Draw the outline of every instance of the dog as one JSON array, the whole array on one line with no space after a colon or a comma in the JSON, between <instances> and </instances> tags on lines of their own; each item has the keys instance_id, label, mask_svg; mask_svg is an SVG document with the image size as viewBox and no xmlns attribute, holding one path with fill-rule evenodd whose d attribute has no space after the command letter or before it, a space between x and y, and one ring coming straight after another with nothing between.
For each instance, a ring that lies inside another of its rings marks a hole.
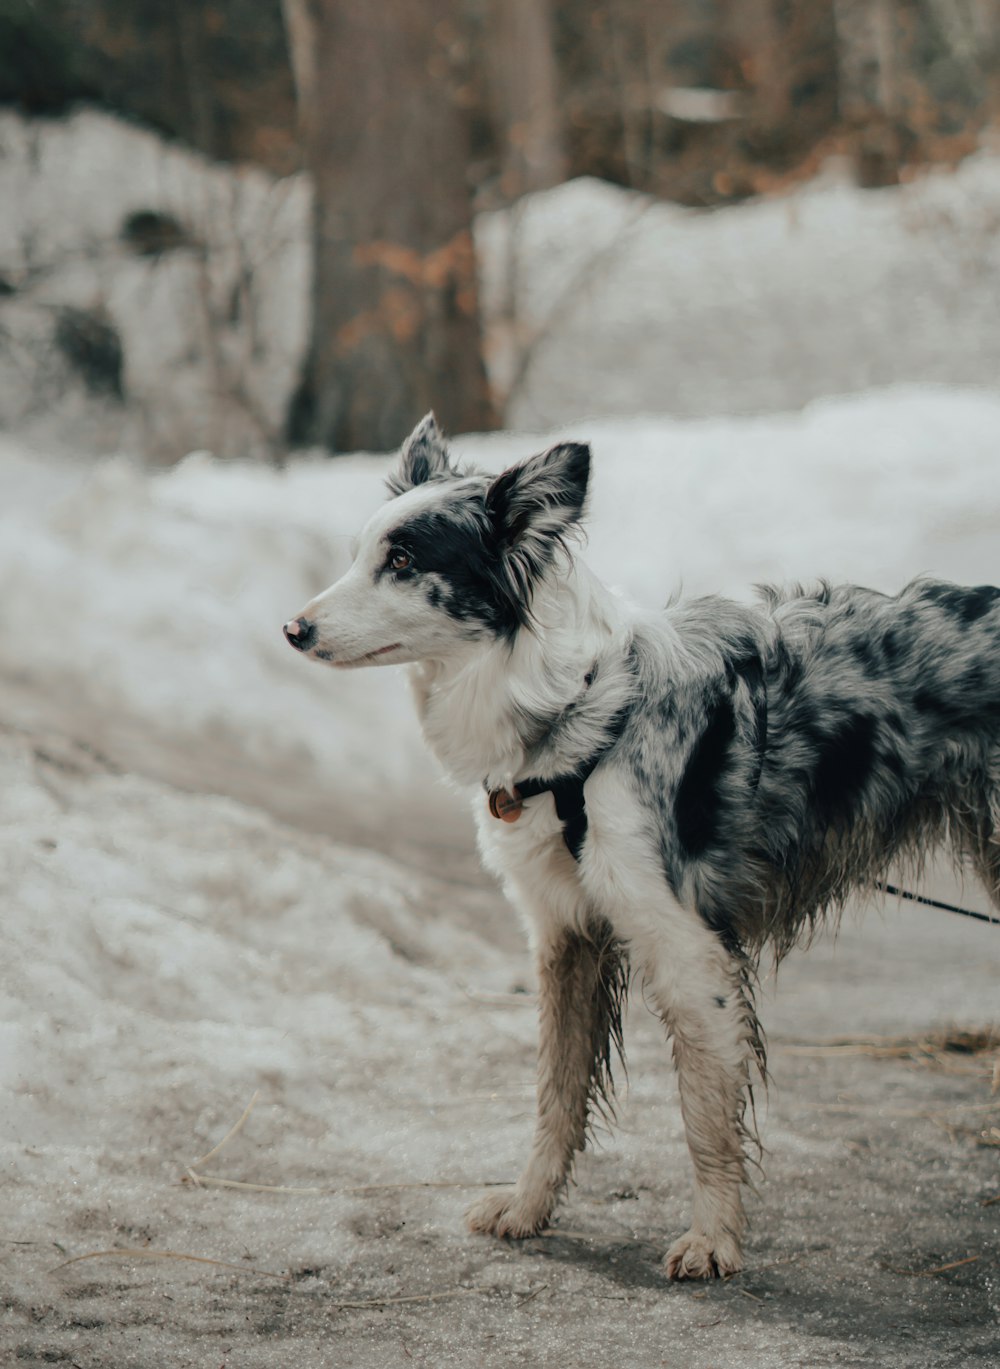
<instances>
[{"instance_id":1,"label":"dog","mask_svg":"<svg viewBox=\"0 0 1000 1369\"><path fill-rule=\"evenodd\" d=\"M755 967L766 948L779 958L854 890L881 882L890 863L947 840L958 858L971 860L996 903L1000 899L1000 590L919 579L893 597L854 586L762 590L755 606L707 596L651 613L634 609L602 585L575 552L591 469L588 445L564 441L494 477L456 466L431 413L412 432L388 481L391 498L366 524L350 571L283 627L286 639L301 654L340 669L407 663L424 737L454 781L473 790L481 853L527 924L537 969L539 1025L536 1128L529 1158L514 1188L484 1196L467 1214L472 1231L519 1238L547 1225L596 1112L613 1104L612 1059L622 1055L622 1009L634 977L671 1037L694 1185L692 1224L663 1260L672 1280L728 1276L742 1268L743 1191L756 1137L752 1119L753 1084L765 1078L765 1046L754 1003Z\"/></svg>"}]
</instances>

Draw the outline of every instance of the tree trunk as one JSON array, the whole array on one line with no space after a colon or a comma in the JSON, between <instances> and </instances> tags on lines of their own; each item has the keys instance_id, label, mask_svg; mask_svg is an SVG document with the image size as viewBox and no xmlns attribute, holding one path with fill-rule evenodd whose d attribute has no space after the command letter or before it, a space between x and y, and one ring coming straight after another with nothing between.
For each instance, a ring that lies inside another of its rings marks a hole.
<instances>
[{"instance_id":1,"label":"tree trunk","mask_svg":"<svg viewBox=\"0 0 1000 1369\"><path fill-rule=\"evenodd\" d=\"M498 134L502 145L501 193L511 202L527 192L550 188L565 178L562 126L549 0L490 0L488 8L489 64L489 86Z\"/></svg>"},{"instance_id":2,"label":"tree trunk","mask_svg":"<svg viewBox=\"0 0 1000 1369\"><path fill-rule=\"evenodd\" d=\"M302 23L291 36L303 102L303 137L315 188L313 225L315 258L312 340L304 376L289 418L292 441L319 443L336 452L395 448L423 413L433 407L446 429L463 431L493 427L493 414L482 360L469 196L466 183L467 139L463 119L453 97L448 45L457 35L454 0L307 0L315 47L315 62L302 61Z\"/></svg>"}]
</instances>

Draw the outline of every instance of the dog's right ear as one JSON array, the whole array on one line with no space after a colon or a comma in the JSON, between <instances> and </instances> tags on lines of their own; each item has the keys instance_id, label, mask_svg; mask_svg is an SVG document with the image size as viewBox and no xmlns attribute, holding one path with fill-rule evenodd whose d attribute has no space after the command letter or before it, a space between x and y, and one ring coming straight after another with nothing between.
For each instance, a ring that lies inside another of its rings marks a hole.
<instances>
[{"instance_id":1,"label":"dog's right ear","mask_svg":"<svg viewBox=\"0 0 1000 1369\"><path fill-rule=\"evenodd\" d=\"M485 504L500 554L500 562L513 604L521 621L525 621L534 588L583 515L590 472L590 446L583 443L563 442L499 474L487 490Z\"/></svg>"},{"instance_id":2,"label":"dog's right ear","mask_svg":"<svg viewBox=\"0 0 1000 1369\"><path fill-rule=\"evenodd\" d=\"M505 471L494 480L487 493L486 505L501 543L512 548L517 548L530 539L541 548L548 542L561 540L582 517L590 472L590 446L584 443L563 442Z\"/></svg>"},{"instance_id":3,"label":"dog's right ear","mask_svg":"<svg viewBox=\"0 0 1000 1369\"><path fill-rule=\"evenodd\" d=\"M454 470L450 463L448 448L438 427L434 413L430 411L421 421L402 445L399 464L386 480L391 495L398 495L420 484L454 474Z\"/></svg>"}]
</instances>

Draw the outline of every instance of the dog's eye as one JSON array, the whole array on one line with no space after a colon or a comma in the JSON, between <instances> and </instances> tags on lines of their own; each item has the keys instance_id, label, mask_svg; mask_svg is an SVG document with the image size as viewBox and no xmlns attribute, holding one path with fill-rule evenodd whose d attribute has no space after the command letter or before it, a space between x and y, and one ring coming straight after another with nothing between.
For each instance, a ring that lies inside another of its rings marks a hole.
<instances>
[{"instance_id":1,"label":"dog's eye","mask_svg":"<svg viewBox=\"0 0 1000 1369\"><path fill-rule=\"evenodd\" d=\"M404 571L412 568L413 560L410 554L400 547L395 546L390 549L388 563L391 569L395 571Z\"/></svg>"}]
</instances>

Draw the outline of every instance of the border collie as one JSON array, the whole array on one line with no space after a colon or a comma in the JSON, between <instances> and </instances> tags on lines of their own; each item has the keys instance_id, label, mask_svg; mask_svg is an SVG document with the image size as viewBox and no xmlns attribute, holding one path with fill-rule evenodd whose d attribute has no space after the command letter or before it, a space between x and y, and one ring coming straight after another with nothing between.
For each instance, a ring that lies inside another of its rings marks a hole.
<instances>
[{"instance_id":1,"label":"border collie","mask_svg":"<svg viewBox=\"0 0 1000 1369\"><path fill-rule=\"evenodd\" d=\"M585 1140L592 1111L611 1103L611 1056L622 1053L622 1009L630 978L636 974L670 1035L695 1182L692 1224L664 1257L671 1279L729 1275L742 1268L743 1186L755 1134L745 1110L766 1058L754 1004L755 968L765 947L780 957L856 887L875 885L895 857L915 857L945 837L960 858L969 857L996 901L1000 880L1000 591L918 579L893 598L856 586L764 591L757 607L708 596L651 614L633 609L601 585L572 550L587 491L591 452L583 443L561 443L495 477L455 467L432 414L408 438L389 484L392 497L364 528L352 568L283 628L289 643L305 655L341 669L408 662L420 722L430 746L454 781L473 790L482 855L527 923L536 961L540 1025L536 1127L529 1159L515 1187L484 1196L467 1214L472 1231L523 1238L545 1227Z\"/></svg>"}]
</instances>

